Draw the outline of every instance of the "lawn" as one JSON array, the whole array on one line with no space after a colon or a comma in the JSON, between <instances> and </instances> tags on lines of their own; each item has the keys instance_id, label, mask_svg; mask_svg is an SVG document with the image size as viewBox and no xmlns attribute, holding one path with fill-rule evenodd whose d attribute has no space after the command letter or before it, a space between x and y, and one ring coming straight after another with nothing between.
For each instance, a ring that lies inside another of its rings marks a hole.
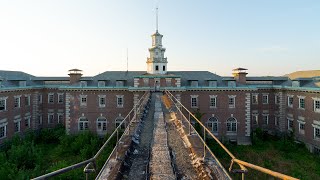
<instances>
[{"instance_id":1,"label":"lawn","mask_svg":"<svg viewBox=\"0 0 320 180\"><path fill-rule=\"evenodd\" d=\"M230 144L226 144L227 148L239 159L250 163L264 167L296 178L310 180L320 179L320 156L310 153L306 148L304 144L299 144L294 142L292 138L278 138L264 135L259 137L255 136L254 141L252 146L234 145ZM218 145L211 140L210 139L210 143L214 153L216 154L218 158L227 169L229 168L231 158L217 146ZM248 172L245 176L246 179L273 179L269 176L251 169L250 168ZM240 179L239 175L232 174L233 179Z\"/></svg>"},{"instance_id":2,"label":"lawn","mask_svg":"<svg viewBox=\"0 0 320 180\"><path fill-rule=\"evenodd\" d=\"M24 137L21 137L17 135L13 137L10 141L5 142L0 149L0 175L1 179L28 179L42 175L53 171L82 161L91 158L96 153L103 143L106 138L103 139L89 132L84 132L77 135L65 135L65 128L61 126L53 129L46 129L36 132L31 131L26 133ZM85 179L85 176L83 172L83 167L65 174L57 176L55 179ZM105 160L112 149L112 146L105 148L105 150L97 161L97 166L101 168Z\"/></svg>"}]
</instances>

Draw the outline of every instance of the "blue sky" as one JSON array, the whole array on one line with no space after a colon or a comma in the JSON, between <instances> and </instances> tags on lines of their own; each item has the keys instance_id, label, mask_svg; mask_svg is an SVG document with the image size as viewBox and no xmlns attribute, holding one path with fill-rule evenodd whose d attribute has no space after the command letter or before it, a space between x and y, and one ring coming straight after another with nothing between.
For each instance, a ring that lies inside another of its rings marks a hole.
<instances>
[{"instance_id":1,"label":"blue sky","mask_svg":"<svg viewBox=\"0 0 320 180\"><path fill-rule=\"evenodd\" d=\"M320 0L298 0L209 0L205 1L183 0L115 0L111 1L94 0L90 1L76 0L40 0L36 1L0 0L0 70L18 70L41 76L66 76L68 70L74 68L82 69L87 76L94 75L109 70L126 70L126 48L129 52L129 70L146 70L146 59L148 55L148 49L151 45L151 35L155 30L155 5L159 5L159 32L164 35L163 44L167 50L165 54L168 59L168 70L206 70L222 75L231 75L231 69L238 67L244 67L249 69L249 75L280 75L299 70L320 69Z\"/></svg>"}]
</instances>

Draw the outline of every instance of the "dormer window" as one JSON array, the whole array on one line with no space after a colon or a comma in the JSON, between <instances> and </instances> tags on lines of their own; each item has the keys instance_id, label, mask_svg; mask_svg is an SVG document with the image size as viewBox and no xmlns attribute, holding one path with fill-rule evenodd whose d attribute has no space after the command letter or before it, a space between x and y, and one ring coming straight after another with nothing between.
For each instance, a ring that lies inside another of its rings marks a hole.
<instances>
[{"instance_id":1,"label":"dormer window","mask_svg":"<svg viewBox=\"0 0 320 180\"><path fill-rule=\"evenodd\" d=\"M116 87L124 87L124 81L122 80L117 80L116 83Z\"/></svg>"},{"instance_id":2,"label":"dormer window","mask_svg":"<svg viewBox=\"0 0 320 180\"><path fill-rule=\"evenodd\" d=\"M105 81L98 81L98 87L105 87Z\"/></svg>"},{"instance_id":3,"label":"dormer window","mask_svg":"<svg viewBox=\"0 0 320 180\"><path fill-rule=\"evenodd\" d=\"M87 87L87 82L85 81L81 81L80 84L81 87Z\"/></svg>"},{"instance_id":4,"label":"dormer window","mask_svg":"<svg viewBox=\"0 0 320 180\"><path fill-rule=\"evenodd\" d=\"M216 87L217 85L217 81L210 81L212 80L208 81L208 86L211 87Z\"/></svg>"},{"instance_id":5,"label":"dormer window","mask_svg":"<svg viewBox=\"0 0 320 180\"><path fill-rule=\"evenodd\" d=\"M25 87L26 85L26 81L19 81L19 87Z\"/></svg>"},{"instance_id":6,"label":"dormer window","mask_svg":"<svg viewBox=\"0 0 320 180\"><path fill-rule=\"evenodd\" d=\"M190 82L190 86L193 87L198 87L198 81L196 80L194 80Z\"/></svg>"}]
</instances>

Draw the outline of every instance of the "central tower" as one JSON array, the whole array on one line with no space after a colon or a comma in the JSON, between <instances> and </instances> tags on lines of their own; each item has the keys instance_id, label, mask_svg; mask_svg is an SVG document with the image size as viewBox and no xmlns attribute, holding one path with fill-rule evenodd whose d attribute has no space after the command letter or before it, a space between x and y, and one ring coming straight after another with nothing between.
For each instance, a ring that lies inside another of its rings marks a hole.
<instances>
[{"instance_id":1,"label":"central tower","mask_svg":"<svg viewBox=\"0 0 320 180\"><path fill-rule=\"evenodd\" d=\"M165 48L162 47L162 39L163 35L161 35L158 31L158 8L156 8L156 31L155 33L151 35L152 39L152 46L149 50L150 55L147 59L147 73L150 74L166 74L167 72L167 58L164 57Z\"/></svg>"}]
</instances>

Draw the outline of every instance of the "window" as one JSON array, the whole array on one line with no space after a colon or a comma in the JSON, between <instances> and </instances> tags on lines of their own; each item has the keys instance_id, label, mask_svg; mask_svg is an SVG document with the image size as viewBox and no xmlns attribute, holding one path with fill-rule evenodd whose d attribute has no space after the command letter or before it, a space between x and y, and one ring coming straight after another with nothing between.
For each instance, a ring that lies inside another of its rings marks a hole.
<instances>
[{"instance_id":1,"label":"window","mask_svg":"<svg viewBox=\"0 0 320 180\"><path fill-rule=\"evenodd\" d=\"M147 78L143 78L144 86L149 86L149 79Z\"/></svg>"},{"instance_id":2,"label":"window","mask_svg":"<svg viewBox=\"0 0 320 180\"><path fill-rule=\"evenodd\" d=\"M207 123L207 125L210 131L213 132L218 132L218 122L217 118L213 117L210 117Z\"/></svg>"},{"instance_id":3,"label":"window","mask_svg":"<svg viewBox=\"0 0 320 180\"><path fill-rule=\"evenodd\" d=\"M87 82L85 81L80 81L80 87L87 87Z\"/></svg>"},{"instance_id":4,"label":"window","mask_svg":"<svg viewBox=\"0 0 320 180\"><path fill-rule=\"evenodd\" d=\"M228 119L227 122L227 132L237 132L237 122L235 118L232 117Z\"/></svg>"},{"instance_id":5,"label":"window","mask_svg":"<svg viewBox=\"0 0 320 180\"><path fill-rule=\"evenodd\" d=\"M157 71L159 70L159 66L157 64L155 67L156 72Z\"/></svg>"},{"instance_id":6,"label":"window","mask_svg":"<svg viewBox=\"0 0 320 180\"><path fill-rule=\"evenodd\" d=\"M252 97L252 104L258 104L258 94L253 94Z\"/></svg>"},{"instance_id":7,"label":"window","mask_svg":"<svg viewBox=\"0 0 320 180\"><path fill-rule=\"evenodd\" d=\"M99 107L105 107L106 105L106 95L99 95Z\"/></svg>"},{"instance_id":8,"label":"window","mask_svg":"<svg viewBox=\"0 0 320 180\"><path fill-rule=\"evenodd\" d=\"M26 117L25 120L25 127L26 127L30 128L31 124L31 117Z\"/></svg>"},{"instance_id":9,"label":"window","mask_svg":"<svg viewBox=\"0 0 320 180\"><path fill-rule=\"evenodd\" d=\"M38 94L38 103L41 104L42 104L42 94Z\"/></svg>"},{"instance_id":10,"label":"window","mask_svg":"<svg viewBox=\"0 0 320 180\"><path fill-rule=\"evenodd\" d=\"M275 126L279 126L279 122L280 118L279 116L275 116Z\"/></svg>"},{"instance_id":11,"label":"window","mask_svg":"<svg viewBox=\"0 0 320 180\"><path fill-rule=\"evenodd\" d=\"M64 94L62 93L58 93L58 103L61 104L64 102Z\"/></svg>"},{"instance_id":12,"label":"window","mask_svg":"<svg viewBox=\"0 0 320 180\"><path fill-rule=\"evenodd\" d=\"M263 123L266 125L268 125L269 119L269 115L267 114L263 114Z\"/></svg>"},{"instance_id":13,"label":"window","mask_svg":"<svg viewBox=\"0 0 320 180\"><path fill-rule=\"evenodd\" d=\"M7 121L5 120L1 120L0 123L1 121L0 126L0 139L5 138L7 135Z\"/></svg>"},{"instance_id":14,"label":"window","mask_svg":"<svg viewBox=\"0 0 320 180\"><path fill-rule=\"evenodd\" d=\"M57 114L58 116L58 123L63 123L64 118L64 114L63 113L59 113Z\"/></svg>"},{"instance_id":15,"label":"window","mask_svg":"<svg viewBox=\"0 0 320 180\"><path fill-rule=\"evenodd\" d=\"M197 108L198 106L198 95L191 95L191 108Z\"/></svg>"},{"instance_id":16,"label":"window","mask_svg":"<svg viewBox=\"0 0 320 180\"><path fill-rule=\"evenodd\" d=\"M101 131L99 132L103 131L107 131L107 122L106 118L102 117L99 117L97 120L97 131Z\"/></svg>"},{"instance_id":17,"label":"window","mask_svg":"<svg viewBox=\"0 0 320 180\"><path fill-rule=\"evenodd\" d=\"M299 98L299 108L301 109L305 109L305 99L303 98Z\"/></svg>"},{"instance_id":18,"label":"window","mask_svg":"<svg viewBox=\"0 0 320 180\"><path fill-rule=\"evenodd\" d=\"M320 112L320 100L314 100L314 111L316 112Z\"/></svg>"},{"instance_id":19,"label":"window","mask_svg":"<svg viewBox=\"0 0 320 180\"><path fill-rule=\"evenodd\" d=\"M48 113L48 124L53 124L54 122L54 114L52 113Z\"/></svg>"},{"instance_id":20,"label":"window","mask_svg":"<svg viewBox=\"0 0 320 180\"><path fill-rule=\"evenodd\" d=\"M166 78L166 85L167 87L171 87L172 86L171 79L172 78Z\"/></svg>"},{"instance_id":21,"label":"window","mask_svg":"<svg viewBox=\"0 0 320 180\"><path fill-rule=\"evenodd\" d=\"M0 100L0 111L6 111L6 101L7 97L3 98L5 97L1 97Z\"/></svg>"},{"instance_id":22,"label":"window","mask_svg":"<svg viewBox=\"0 0 320 180\"><path fill-rule=\"evenodd\" d=\"M163 67L163 71L166 71L166 67L164 65Z\"/></svg>"},{"instance_id":23,"label":"window","mask_svg":"<svg viewBox=\"0 0 320 180\"><path fill-rule=\"evenodd\" d=\"M54 94L53 93L49 93L48 96L48 103L53 104L54 102Z\"/></svg>"},{"instance_id":24,"label":"window","mask_svg":"<svg viewBox=\"0 0 320 180\"><path fill-rule=\"evenodd\" d=\"M288 124L288 130L292 131L293 129L293 119L287 118Z\"/></svg>"},{"instance_id":25,"label":"window","mask_svg":"<svg viewBox=\"0 0 320 180\"><path fill-rule=\"evenodd\" d=\"M18 119L14 120L14 132L20 132L21 120L22 119Z\"/></svg>"},{"instance_id":26,"label":"window","mask_svg":"<svg viewBox=\"0 0 320 180\"><path fill-rule=\"evenodd\" d=\"M275 95L275 104L280 104L280 95Z\"/></svg>"},{"instance_id":27,"label":"window","mask_svg":"<svg viewBox=\"0 0 320 180\"><path fill-rule=\"evenodd\" d=\"M78 127L80 131L87 130L88 130L89 121L88 120L86 117L83 117L79 118L79 123L78 121L79 125L78 123L79 126Z\"/></svg>"},{"instance_id":28,"label":"window","mask_svg":"<svg viewBox=\"0 0 320 180\"><path fill-rule=\"evenodd\" d=\"M116 87L124 87L124 81L122 80L117 80L116 83Z\"/></svg>"},{"instance_id":29,"label":"window","mask_svg":"<svg viewBox=\"0 0 320 180\"><path fill-rule=\"evenodd\" d=\"M122 108L124 104L124 95L117 95L117 106L118 108Z\"/></svg>"},{"instance_id":30,"label":"window","mask_svg":"<svg viewBox=\"0 0 320 180\"><path fill-rule=\"evenodd\" d=\"M315 126L314 129L314 139L315 139L319 140L320 138L320 127L319 126Z\"/></svg>"},{"instance_id":31,"label":"window","mask_svg":"<svg viewBox=\"0 0 320 180\"><path fill-rule=\"evenodd\" d=\"M105 81L98 81L98 87L105 87Z\"/></svg>"},{"instance_id":32,"label":"window","mask_svg":"<svg viewBox=\"0 0 320 180\"><path fill-rule=\"evenodd\" d=\"M229 101L228 99L229 108L235 108L235 98L236 96L235 95L231 95L231 97L229 94Z\"/></svg>"},{"instance_id":33,"label":"window","mask_svg":"<svg viewBox=\"0 0 320 180\"><path fill-rule=\"evenodd\" d=\"M87 106L87 95L80 95L80 106Z\"/></svg>"},{"instance_id":34,"label":"window","mask_svg":"<svg viewBox=\"0 0 320 180\"><path fill-rule=\"evenodd\" d=\"M305 134L305 123L299 122L299 133L301 134Z\"/></svg>"},{"instance_id":35,"label":"window","mask_svg":"<svg viewBox=\"0 0 320 180\"><path fill-rule=\"evenodd\" d=\"M292 109L293 105L293 96L288 96L288 105L287 103L288 107L291 107Z\"/></svg>"},{"instance_id":36,"label":"window","mask_svg":"<svg viewBox=\"0 0 320 180\"><path fill-rule=\"evenodd\" d=\"M194 80L195 81L191 81L190 84L191 87L198 87L198 81Z\"/></svg>"},{"instance_id":37,"label":"window","mask_svg":"<svg viewBox=\"0 0 320 180\"><path fill-rule=\"evenodd\" d=\"M208 86L211 87L216 87L217 85L217 81L208 81Z\"/></svg>"},{"instance_id":38,"label":"window","mask_svg":"<svg viewBox=\"0 0 320 180\"><path fill-rule=\"evenodd\" d=\"M20 100L21 96L15 96L14 99L14 107L16 108L20 108Z\"/></svg>"},{"instance_id":39,"label":"window","mask_svg":"<svg viewBox=\"0 0 320 180\"><path fill-rule=\"evenodd\" d=\"M268 100L268 94L263 94L262 97L262 103L264 104L268 104L269 103Z\"/></svg>"},{"instance_id":40,"label":"window","mask_svg":"<svg viewBox=\"0 0 320 180\"><path fill-rule=\"evenodd\" d=\"M30 106L31 104L31 96L30 95L26 95L25 98L25 104L26 106Z\"/></svg>"},{"instance_id":41,"label":"window","mask_svg":"<svg viewBox=\"0 0 320 180\"><path fill-rule=\"evenodd\" d=\"M115 121L115 128L116 128L121 124L120 130L121 129L125 129L125 123L124 121L122 125L121 122L125 119L121 117L118 117Z\"/></svg>"},{"instance_id":42,"label":"window","mask_svg":"<svg viewBox=\"0 0 320 180\"><path fill-rule=\"evenodd\" d=\"M254 125L258 125L258 113L253 113L252 116L252 122Z\"/></svg>"},{"instance_id":43,"label":"window","mask_svg":"<svg viewBox=\"0 0 320 180\"><path fill-rule=\"evenodd\" d=\"M217 95L210 95L210 108L216 108L216 107L217 103L216 105L217 101Z\"/></svg>"},{"instance_id":44,"label":"window","mask_svg":"<svg viewBox=\"0 0 320 180\"><path fill-rule=\"evenodd\" d=\"M41 114L37 116L38 125L42 125L42 115Z\"/></svg>"}]
</instances>

